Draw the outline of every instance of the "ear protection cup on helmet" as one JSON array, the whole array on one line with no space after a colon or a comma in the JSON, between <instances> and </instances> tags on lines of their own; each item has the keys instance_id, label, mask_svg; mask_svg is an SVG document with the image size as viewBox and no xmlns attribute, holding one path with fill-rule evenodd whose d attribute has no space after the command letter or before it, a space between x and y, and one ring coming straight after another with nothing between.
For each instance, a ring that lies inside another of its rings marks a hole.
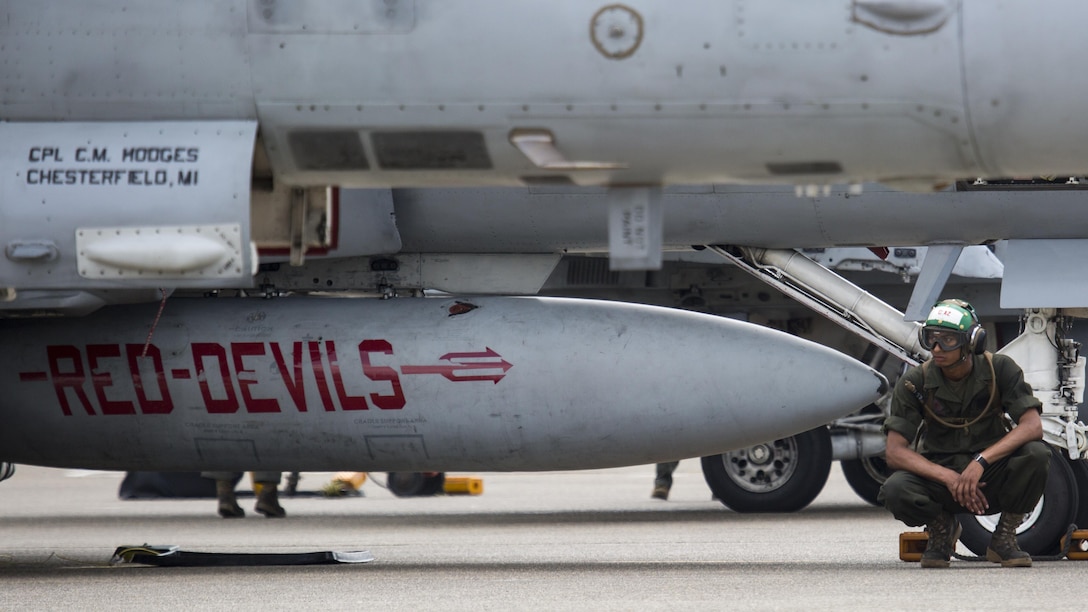
<instances>
[{"instance_id":1,"label":"ear protection cup on helmet","mask_svg":"<svg viewBox=\"0 0 1088 612\"><path fill-rule=\"evenodd\" d=\"M976 323L968 331L968 347L971 352L976 355L983 354L985 350L986 332L984 328L978 323L976 318Z\"/></svg>"}]
</instances>

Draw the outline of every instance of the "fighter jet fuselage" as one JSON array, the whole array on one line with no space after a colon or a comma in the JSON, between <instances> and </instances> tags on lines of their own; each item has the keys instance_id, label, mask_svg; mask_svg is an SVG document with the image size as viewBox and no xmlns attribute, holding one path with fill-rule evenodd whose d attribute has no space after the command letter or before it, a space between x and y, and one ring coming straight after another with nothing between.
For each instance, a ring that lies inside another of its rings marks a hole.
<instances>
[{"instance_id":1,"label":"fighter jet fuselage","mask_svg":"<svg viewBox=\"0 0 1088 612\"><path fill-rule=\"evenodd\" d=\"M1088 7L1069 1L993 3L978 1L789 0L602 3L408 0L221 0L114 2L0 0L0 299L13 317L0 320L4 388L0 460L104 468L183 469L560 469L642 463L718 452L812 428L876 400L884 390L876 371L814 344L705 316L603 303L485 300L460 306L432 300L170 300L159 316L155 310L172 290L250 289L265 244L283 248L291 264L302 264L311 247L335 250L336 187L380 188L373 200L354 208L353 255L400 253L391 188L609 186L610 246L614 217L643 254L627 254L635 264L660 258L659 186L768 182L824 185L869 180L922 189L967 176L1080 175L1088 162L1079 104L1087 88L1066 66L1088 50L1081 29ZM356 272L325 278L308 273L309 289L329 288ZM827 240L869 244L862 227ZM367 262L367 272L393 272L389 261ZM487 280L490 270L478 265L470 274ZM253 218L272 229L258 238Z\"/></svg>"},{"instance_id":2,"label":"fighter jet fuselage","mask_svg":"<svg viewBox=\"0 0 1088 612\"><path fill-rule=\"evenodd\" d=\"M11 122L256 120L275 179L290 185L390 186L515 185L559 182L595 185L755 182L832 183L875 179L921 186L961 177L1078 174L1087 166L1086 125L1079 107L1088 87L1068 66L1088 51L1080 24L1088 17L1088 5L1068 0L994 3L983 0L913 2L794 0L589 3L579 0L545 2L392 0L212 0L137 3L0 1L0 120ZM148 162L199 165L201 152L180 140L132 144ZM77 171L96 161L92 144L83 159L54 159L47 131L36 149L50 170Z\"/></svg>"}]
</instances>

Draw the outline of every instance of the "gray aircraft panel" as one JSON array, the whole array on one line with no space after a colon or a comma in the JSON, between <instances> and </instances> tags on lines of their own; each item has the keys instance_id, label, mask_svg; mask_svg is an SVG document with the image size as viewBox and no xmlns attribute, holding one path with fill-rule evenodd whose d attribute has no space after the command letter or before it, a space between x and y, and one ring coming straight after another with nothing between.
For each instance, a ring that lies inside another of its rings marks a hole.
<instances>
[{"instance_id":1,"label":"gray aircraft panel","mask_svg":"<svg viewBox=\"0 0 1088 612\"><path fill-rule=\"evenodd\" d=\"M1021 1L1002 4L999 10L986 0L928 3L918 11L890 11L869 1L701 0L674 6L646 0L610 5L573 0L511 3L504 0L359 2L229 0L143 3L0 1L0 39L6 60L0 65L0 119L8 121L259 120L275 176L292 184L384 187L515 185L556 180L586 185L734 182L829 183L878 179L922 186L967 176L1028 176L1079 172L1087 162L1078 102L1088 86L1061 68L1088 49L1076 25L1088 18L1088 6L1071 0ZM617 170L557 171L535 167L512 141L516 131L544 130L565 160L615 163ZM311 154L305 142L324 138L331 149L353 141L349 165Z\"/></svg>"},{"instance_id":2,"label":"gray aircraft panel","mask_svg":"<svg viewBox=\"0 0 1088 612\"><path fill-rule=\"evenodd\" d=\"M964 70L968 76L964 89L975 149L980 165L988 169L991 176L1023 176L1014 169L1027 160L1046 154L1045 150L1067 150L1083 142L1083 135L1074 126L1081 116L1069 103L1085 93L1051 91L1055 95L1034 95L1030 92L1046 92L1053 81L1067 72L1069 54L1074 49L1066 42L1081 31L1080 23L1061 18L1033 2L992 3L967 1L962 3L962 38L973 42L963 47ZM1020 95L1008 96L1010 91L1020 91ZM1031 96L1031 101L1025 104L1025 96Z\"/></svg>"},{"instance_id":3,"label":"gray aircraft panel","mask_svg":"<svg viewBox=\"0 0 1088 612\"><path fill-rule=\"evenodd\" d=\"M1071 189L1024 191L949 191L927 195L903 193L868 184L860 196L838 188L827 196L796 197L790 187L736 186L718 191L671 189L664 193L664 235L666 247L685 247L698 244L730 244L784 248L851 246L905 246L949 243L980 244L1008 238L1039 239L1075 239L1084 236L1084 224L1075 221L1088 206L1088 192ZM392 192L405 252L513 251L545 252L607 250L607 198L601 190L572 188L547 190L535 189L399 189ZM368 192L343 190L345 202L365 200Z\"/></svg>"},{"instance_id":4,"label":"gray aircraft panel","mask_svg":"<svg viewBox=\"0 0 1088 612\"><path fill-rule=\"evenodd\" d=\"M1003 254L1007 260L1005 280L1001 288L1001 302L1004 307L1019 308L1035 308L1043 306L1062 308L1084 307L1088 302L1088 269L1084 264L1088 255L1088 239L1055 241L1029 240L1010 240Z\"/></svg>"}]
</instances>

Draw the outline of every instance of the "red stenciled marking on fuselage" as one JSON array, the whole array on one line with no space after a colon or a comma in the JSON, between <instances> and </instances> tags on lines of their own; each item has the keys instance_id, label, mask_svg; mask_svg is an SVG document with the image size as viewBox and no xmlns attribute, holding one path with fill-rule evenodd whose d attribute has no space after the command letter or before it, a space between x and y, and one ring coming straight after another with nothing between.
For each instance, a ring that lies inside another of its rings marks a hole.
<instances>
[{"instance_id":1,"label":"red stenciled marking on fuselage","mask_svg":"<svg viewBox=\"0 0 1088 612\"><path fill-rule=\"evenodd\" d=\"M379 409L399 409L404 407L406 402L398 375L394 368L387 366L377 366L371 365L369 355L371 353L394 354L391 344L385 340L365 340L359 344L360 357L365 375L373 381L387 381L392 384L393 395L380 395L376 393L370 393L371 400Z\"/></svg>"},{"instance_id":2,"label":"red stenciled marking on fuselage","mask_svg":"<svg viewBox=\"0 0 1088 612\"><path fill-rule=\"evenodd\" d=\"M87 414L122 415L137 414L131 401L110 400L107 396L107 391L121 389L111 375L101 367L108 359L121 359L121 349L119 345L87 345L86 350L94 395L100 405L97 412L84 387L87 377L83 368L82 354L77 347L69 345L47 346L47 358L49 362L49 372L26 373L31 377L20 376L21 380L29 382L44 381L51 377L62 411L66 415L72 415L68 391L72 392ZM163 376L161 355L156 347L151 346L147 359L152 360L159 399L154 401L147 394L144 382L139 370L139 361L143 346L136 344L127 344L125 350L133 385L141 412L145 414L168 414L173 410L173 404ZM62 361L68 361L68 365L62 365Z\"/></svg>"},{"instance_id":3,"label":"red stenciled marking on fuselage","mask_svg":"<svg viewBox=\"0 0 1088 612\"><path fill-rule=\"evenodd\" d=\"M72 345L47 346L47 358L49 362L49 371L52 382L64 415L71 416L72 412L68 402L66 389L71 389L89 416L96 414L83 388L85 381L82 358L79 349ZM62 359L70 362L70 367L62 371L61 366Z\"/></svg>"},{"instance_id":4,"label":"red stenciled marking on fuselage","mask_svg":"<svg viewBox=\"0 0 1088 612\"><path fill-rule=\"evenodd\" d=\"M127 344L126 349L129 369L137 396L138 403L143 414L170 414L173 410L173 401L167 384L160 350L155 345L149 345L145 348L141 348L139 344ZM141 360L145 363L150 363L153 376L149 378L155 382L155 393L160 399L154 400L148 396L149 385L145 384L140 366Z\"/></svg>"},{"instance_id":5,"label":"red stenciled marking on fuselage","mask_svg":"<svg viewBox=\"0 0 1088 612\"><path fill-rule=\"evenodd\" d=\"M217 343L192 343L191 348L196 370L196 375L207 411L212 414L236 413L239 407L232 382L229 376L229 367L225 348ZM206 358L212 358L218 369L226 396L222 399L213 397L205 367Z\"/></svg>"},{"instance_id":6,"label":"red stenciled marking on fuselage","mask_svg":"<svg viewBox=\"0 0 1088 612\"><path fill-rule=\"evenodd\" d=\"M195 378L199 389L189 388L187 398L198 396L209 414L237 414L242 406L247 413L279 413L292 404L298 412L307 412L307 395L315 385L325 411L370 409L370 403L382 410L403 409L407 402L400 378L401 374L439 374L451 381L490 381L496 384L511 366L489 347L483 352L448 353L440 358L450 363L440 365L395 367L381 362L395 355L393 345L385 339L366 339L356 345L359 361L341 359L335 341L329 340L284 343L236 342L226 345L214 342L196 342L189 346L193 368L166 368L162 352L156 345L130 344L46 345L47 369L19 373L20 383L51 383L64 416L83 412L89 415L171 414L175 396L186 382ZM368 382L388 385L388 391L359 391L358 387ZM307 384L306 367L307 351L314 379ZM481 369L499 370L503 373L480 374ZM173 352L175 360L185 353Z\"/></svg>"},{"instance_id":7,"label":"red stenciled marking on fuselage","mask_svg":"<svg viewBox=\"0 0 1088 612\"><path fill-rule=\"evenodd\" d=\"M365 397L348 395L345 388L336 353L335 344L332 340L328 340L325 347L329 362L335 388L343 410L367 410L368 406Z\"/></svg>"},{"instance_id":8,"label":"red stenciled marking on fuselage","mask_svg":"<svg viewBox=\"0 0 1088 612\"><path fill-rule=\"evenodd\" d=\"M307 412L307 406L305 396L305 389L303 385L303 367L302 342L293 342L292 347L292 365L290 373L278 343L270 343L270 347L279 372L286 387L298 411Z\"/></svg>"},{"instance_id":9,"label":"red stenciled marking on fuselage","mask_svg":"<svg viewBox=\"0 0 1088 612\"><path fill-rule=\"evenodd\" d=\"M261 356L265 354L265 344L260 342L246 342L244 343L232 343L231 348L235 369L235 374L244 403L248 412L253 413L267 413L280 412L279 402L273 398L252 398L250 387L257 383L254 370L245 368L244 361L244 356Z\"/></svg>"},{"instance_id":10,"label":"red stenciled marking on fuselage","mask_svg":"<svg viewBox=\"0 0 1088 612\"><path fill-rule=\"evenodd\" d=\"M314 373L318 389L325 411L335 411L335 407L333 403L324 371L320 343L312 341L308 343L308 347L311 360L311 366Z\"/></svg>"},{"instance_id":11,"label":"red stenciled marking on fuselage","mask_svg":"<svg viewBox=\"0 0 1088 612\"><path fill-rule=\"evenodd\" d=\"M420 366L406 365L401 367L402 374L439 374L452 382L473 381L490 381L496 384L503 378L512 365L487 346L484 352L447 353L439 358L451 362L449 365ZM482 369L502 369L502 374L491 374L459 375L458 373ZM494 358L500 358L496 362Z\"/></svg>"},{"instance_id":12,"label":"red stenciled marking on fuselage","mask_svg":"<svg viewBox=\"0 0 1088 612\"><path fill-rule=\"evenodd\" d=\"M135 405L129 401L117 401L106 398L106 388L113 386L113 380L111 375L104 367L100 366L100 361L122 357L119 345L101 344L86 346L86 353L91 373L91 377L95 395L98 400L102 415L127 415L136 414Z\"/></svg>"}]
</instances>

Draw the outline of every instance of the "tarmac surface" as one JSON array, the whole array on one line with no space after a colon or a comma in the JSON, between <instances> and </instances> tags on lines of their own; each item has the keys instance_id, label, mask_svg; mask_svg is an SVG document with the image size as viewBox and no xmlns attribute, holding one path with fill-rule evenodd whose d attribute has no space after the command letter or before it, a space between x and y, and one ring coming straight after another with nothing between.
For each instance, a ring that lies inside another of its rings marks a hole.
<instances>
[{"instance_id":1,"label":"tarmac surface","mask_svg":"<svg viewBox=\"0 0 1088 612\"><path fill-rule=\"evenodd\" d=\"M270 521L252 512L252 498L241 499L248 517L238 520L219 519L212 499L124 501L116 496L123 473L59 470L20 466L14 478L0 484L0 610L168 609L307 610L914 610L1084 610L1088 561L1037 562L1031 569L1006 569L984 562L954 561L948 570L926 570L898 560L898 534L906 529L883 510L867 505L852 493L835 464L827 487L809 508L794 514L737 514L711 499L696 459L681 462L669 502L651 500L653 466L574 472L483 474L484 494L398 499L379 486L386 474L376 474L362 487L365 497L327 499L319 497L283 498L288 518ZM312 566L173 568L108 563L115 547L144 544L180 546L185 551L248 553L368 550L375 558L369 563ZM300 491L315 491L333 477L328 473L303 473Z\"/></svg>"}]
</instances>

